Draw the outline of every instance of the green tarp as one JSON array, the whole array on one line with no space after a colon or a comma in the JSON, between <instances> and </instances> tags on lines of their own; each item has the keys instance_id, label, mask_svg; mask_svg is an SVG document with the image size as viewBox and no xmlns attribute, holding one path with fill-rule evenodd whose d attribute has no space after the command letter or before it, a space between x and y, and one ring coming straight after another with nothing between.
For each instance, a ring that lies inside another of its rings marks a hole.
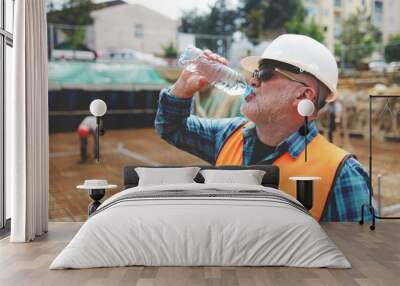
<instances>
[{"instance_id":1,"label":"green tarp","mask_svg":"<svg viewBox=\"0 0 400 286\"><path fill-rule=\"evenodd\" d=\"M128 63L103 63L97 62L93 63L85 62L66 62L59 61L55 62L49 62L48 68L49 86L49 90L66 89L101 90L121 90L125 91L136 90L159 90L169 85L152 66L144 64Z\"/></svg>"}]
</instances>

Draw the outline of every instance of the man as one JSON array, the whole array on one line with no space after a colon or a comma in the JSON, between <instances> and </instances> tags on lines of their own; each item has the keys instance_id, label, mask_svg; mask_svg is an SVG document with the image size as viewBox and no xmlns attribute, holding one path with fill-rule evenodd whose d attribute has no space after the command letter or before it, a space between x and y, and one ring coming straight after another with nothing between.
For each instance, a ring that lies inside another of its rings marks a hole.
<instances>
[{"instance_id":1,"label":"man","mask_svg":"<svg viewBox=\"0 0 400 286\"><path fill-rule=\"evenodd\" d=\"M227 165L276 164L280 169L280 189L290 194L295 195L295 184L288 179L291 176L320 176L322 180L315 182L314 203L311 213L317 220L332 221L355 221L360 219L360 206L368 201L369 179L359 162L350 154L330 143L318 133L315 122L319 110L328 102L335 100L338 77L338 70L336 62L330 51L320 43L306 36L286 34L277 38L268 46L261 57L248 57L241 60L242 67L253 73L250 83L255 91L246 97L240 112L248 118L208 119L190 115L193 94L207 85L207 79L198 74L184 70L175 84L169 89L163 90L160 95L158 110L155 121L155 128L162 138L179 148L196 155L212 164ZM315 105L315 112L309 118L308 131L305 135L304 118L297 112L297 106L302 99L311 100ZM226 64L226 60L206 50L203 54L213 60ZM309 142L307 164L304 159L304 135Z\"/></svg>"},{"instance_id":2,"label":"man","mask_svg":"<svg viewBox=\"0 0 400 286\"><path fill-rule=\"evenodd\" d=\"M88 138L91 133L93 137L93 140L94 150L96 150L96 145L95 134L97 126L96 122L96 118L93 116L86 116L79 125L77 130L80 141L80 161L77 162L79 163L83 163L87 161L88 157L87 147L88 143Z\"/></svg>"},{"instance_id":3,"label":"man","mask_svg":"<svg viewBox=\"0 0 400 286\"><path fill-rule=\"evenodd\" d=\"M342 123L342 107L341 103L337 100L336 101L330 102L327 106L328 122L329 123L328 127L328 140L333 143L333 135L335 131L339 128L340 135L341 141L341 146L343 145L344 137L344 133Z\"/></svg>"}]
</instances>

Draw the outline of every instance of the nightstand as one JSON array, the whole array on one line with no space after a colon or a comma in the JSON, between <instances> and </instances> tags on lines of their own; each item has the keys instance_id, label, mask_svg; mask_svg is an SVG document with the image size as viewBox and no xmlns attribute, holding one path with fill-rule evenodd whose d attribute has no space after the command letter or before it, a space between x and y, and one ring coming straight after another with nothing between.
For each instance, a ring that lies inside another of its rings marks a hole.
<instances>
[{"instance_id":1,"label":"nightstand","mask_svg":"<svg viewBox=\"0 0 400 286\"><path fill-rule=\"evenodd\" d=\"M107 180L85 180L84 184L83 185L79 185L78 184L77 189L83 189L87 190L90 197L90 198L94 201L89 204L88 209L88 213L89 217L93 212L95 212L97 209L101 204L100 200L104 197L106 189L112 189L117 187L117 185L108 184Z\"/></svg>"}]
</instances>

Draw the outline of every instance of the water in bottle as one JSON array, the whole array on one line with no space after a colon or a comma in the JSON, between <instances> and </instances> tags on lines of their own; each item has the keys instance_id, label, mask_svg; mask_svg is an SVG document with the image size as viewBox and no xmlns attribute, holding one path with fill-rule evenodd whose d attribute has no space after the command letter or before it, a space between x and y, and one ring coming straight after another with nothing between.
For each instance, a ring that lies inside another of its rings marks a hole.
<instances>
[{"instance_id":1,"label":"water in bottle","mask_svg":"<svg viewBox=\"0 0 400 286\"><path fill-rule=\"evenodd\" d=\"M207 78L208 82L212 85L230 95L241 95L245 97L253 92L252 88L247 84L243 76L238 72L225 65L207 58L203 53L203 51L193 46L188 46L179 58L179 63L191 72L196 72Z\"/></svg>"}]
</instances>

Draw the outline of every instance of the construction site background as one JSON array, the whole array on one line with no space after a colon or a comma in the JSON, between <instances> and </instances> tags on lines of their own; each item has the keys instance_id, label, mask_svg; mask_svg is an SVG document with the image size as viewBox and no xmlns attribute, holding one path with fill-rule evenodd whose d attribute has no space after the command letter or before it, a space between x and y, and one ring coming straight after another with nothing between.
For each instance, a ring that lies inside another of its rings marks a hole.
<instances>
[{"instance_id":1,"label":"construction site background","mask_svg":"<svg viewBox=\"0 0 400 286\"><path fill-rule=\"evenodd\" d=\"M107 194L108 196L115 192L122 190L122 170L125 165L174 165L207 164L201 160L168 144L161 139L151 126L156 112L158 90L151 90L153 99L145 100L150 95L140 90L135 90L135 106L126 106L122 109L109 110L105 121L106 125L113 121L119 130L107 130L106 135L102 137L102 160L99 165L92 160L78 166L79 156L79 139L76 132L50 133L50 219L55 220L84 220L87 216L87 206L90 200L84 191L75 191L75 186L89 178L102 178L119 185L118 189ZM400 69L389 71L385 69L378 71L368 70L368 60L364 61L357 69L350 68L345 61L345 49L337 58L341 73L338 88L338 101L342 106L332 141L357 156L368 172L369 162L369 95L385 95L400 96ZM372 105L373 166L372 184L375 191L374 196L378 204L378 210L385 215L394 215L400 212L400 192L397 187L400 180L400 160L397 159L400 146L400 97L375 98ZM111 63L119 65L141 63L145 62L157 71L161 78L171 84L176 81L181 71L175 58L160 59L162 55L153 56L143 53L119 49L84 59L78 59L73 57L87 57L91 51L79 52L63 50L64 46L58 46L65 40L63 35L70 33L70 29L81 31L87 27L76 27L49 24L49 61L59 62L68 61L87 61L95 63L103 63L102 68ZM230 64L248 77L251 76L240 69L239 62L240 58L249 54L261 54L269 42L245 42L232 36L192 35L189 41L199 47L214 47L214 51L230 59ZM195 96L194 113L202 117L219 118L240 116L241 96L228 96L217 89L210 88ZM108 92L107 87L92 86L84 85L87 90L69 91L65 87L52 91L50 95L52 101L57 101L57 95L68 92L72 94L66 102L72 103L74 98L100 97L108 103L117 102L122 98L133 98L130 90ZM49 110L50 116L57 117L63 116L65 122L71 122L73 116L89 116L89 109L73 110L72 104L68 110ZM317 123L320 130L326 137L329 131L329 117L326 109L322 111ZM384 51L383 45L375 45L372 59L382 59ZM138 101L149 102L145 107L145 117L138 117ZM188 41L187 34L177 38L176 47L183 47L184 43L179 44L179 40ZM89 42L93 39L90 29L85 33ZM116 117L123 113L128 115L125 119ZM104 75L104 70L96 68L100 72ZM108 84L109 89L113 84Z\"/></svg>"}]
</instances>

